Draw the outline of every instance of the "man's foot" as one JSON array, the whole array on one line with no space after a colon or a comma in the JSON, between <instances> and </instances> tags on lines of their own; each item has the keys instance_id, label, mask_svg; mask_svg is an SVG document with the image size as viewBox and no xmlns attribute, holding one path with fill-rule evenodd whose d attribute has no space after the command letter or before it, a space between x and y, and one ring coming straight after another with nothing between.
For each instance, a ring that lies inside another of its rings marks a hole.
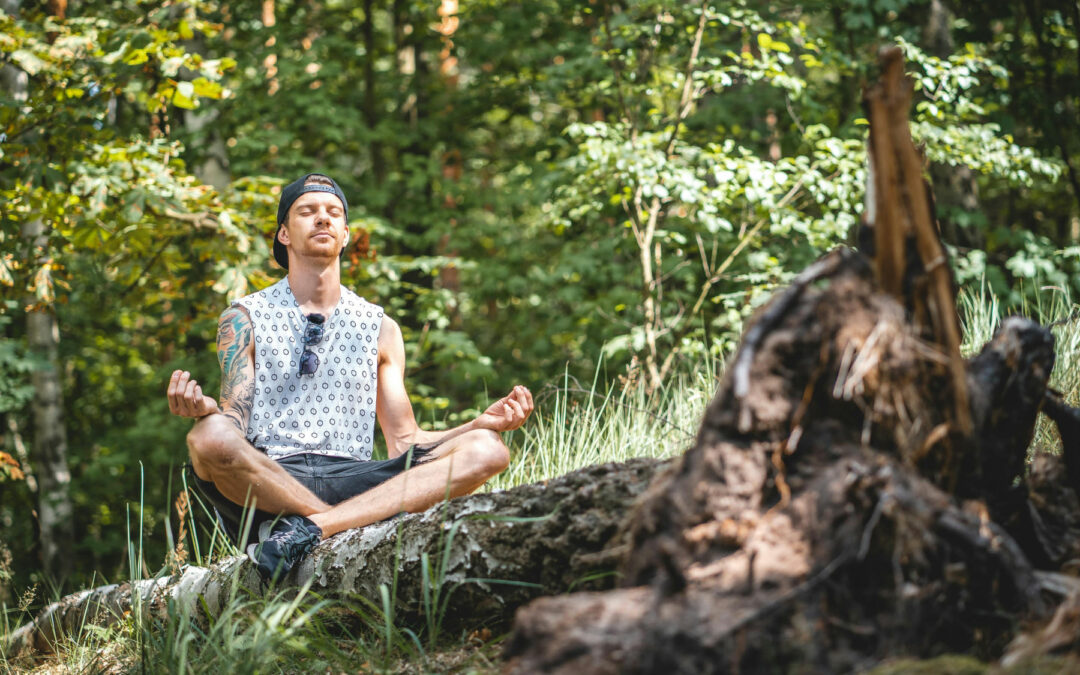
<instances>
[{"instance_id":1,"label":"man's foot","mask_svg":"<svg viewBox=\"0 0 1080 675\"><path fill-rule=\"evenodd\" d=\"M284 576L322 540L322 530L306 517L295 515L286 515L271 526L269 521L260 524L259 543L250 545L247 549L248 556L254 561L261 576L266 580L272 582Z\"/></svg>"}]
</instances>

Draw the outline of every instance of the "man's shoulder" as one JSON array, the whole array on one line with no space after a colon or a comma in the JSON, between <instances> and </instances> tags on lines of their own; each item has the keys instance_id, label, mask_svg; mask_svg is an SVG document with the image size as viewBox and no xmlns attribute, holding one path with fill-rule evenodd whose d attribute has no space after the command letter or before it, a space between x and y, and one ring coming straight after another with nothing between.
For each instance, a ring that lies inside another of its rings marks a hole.
<instances>
[{"instance_id":1,"label":"man's shoulder","mask_svg":"<svg viewBox=\"0 0 1080 675\"><path fill-rule=\"evenodd\" d=\"M286 277L263 289L246 295L233 302L231 307L239 306L249 310L258 306L283 306L291 302L291 291Z\"/></svg>"},{"instance_id":2,"label":"man's shoulder","mask_svg":"<svg viewBox=\"0 0 1080 675\"><path fill-rule=\"evenodd\" d=\"M379 305L368 301L347 287L342 286L342 303L352 311L370 314L371 318L375 318L382 319L385 315L384 309Z\"/></svg>"}]
</instances>

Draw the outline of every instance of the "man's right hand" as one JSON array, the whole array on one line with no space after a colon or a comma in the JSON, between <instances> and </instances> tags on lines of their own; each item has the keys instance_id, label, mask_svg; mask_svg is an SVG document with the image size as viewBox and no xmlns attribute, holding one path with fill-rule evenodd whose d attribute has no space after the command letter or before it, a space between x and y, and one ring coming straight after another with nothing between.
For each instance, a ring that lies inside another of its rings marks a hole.
<instances>
[{"instance_id":1,"label":"man's right hand","mask_svg":"<svg viewBox=\"0 0 1080 675\"><path fill-rule=\"evenodd\" d=\"M167 391L167 395L171 412L182 417L199 418L220 411L214 398L204 395L197 381L191 378L190 373L186 371L176 370L172 374Z\"/></svg>"}]
</instances>

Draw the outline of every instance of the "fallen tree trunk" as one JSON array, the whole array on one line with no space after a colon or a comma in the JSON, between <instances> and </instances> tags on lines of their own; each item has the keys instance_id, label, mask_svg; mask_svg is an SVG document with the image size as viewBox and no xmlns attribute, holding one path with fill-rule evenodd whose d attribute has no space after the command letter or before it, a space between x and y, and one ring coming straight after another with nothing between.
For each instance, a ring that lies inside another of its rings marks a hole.
<instances>
[{"instance_id":1,"label":"fallen tree trunk","mask_svg":"<svg viewBox=\"0 0 1080 675\"><path fill-rule=\"evenodd\" d=\"M424 566L436 577L429 586L445 602L445 629L507 624L515 608L536 597L564 592L572 588L611 588L619 552L605 551L605 546L662 462L641 458L620 464L595 465L543 483L454 499L419 514L411 514L332 537L315 549L284 581L283 587L310 585L313 590L327 597L363 597L380 606L380 587L396 587L396 621L413 626L423 623L425 585L422 580ZM35 619L11 633L2 652L9 658L35 652L50 653L59 641L78 638L78 631L90 625L109 625L131 611L155 618L164 617L171 601L196 616L216 615L239 588L261 595L264 589L252 565L244 556L235 556L207 568L188 566L175 576L107 586L67 596L42 610Z\"/></svg>"}]
</instances>

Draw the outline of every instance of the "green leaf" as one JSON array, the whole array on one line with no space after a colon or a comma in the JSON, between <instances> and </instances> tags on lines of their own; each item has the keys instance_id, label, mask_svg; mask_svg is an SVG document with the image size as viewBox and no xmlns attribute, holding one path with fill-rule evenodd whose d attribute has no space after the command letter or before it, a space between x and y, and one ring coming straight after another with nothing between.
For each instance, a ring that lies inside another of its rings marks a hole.
<instances>
[{"instance_id":1,"label":"green leaf","mask_svg":"<svg viewBox=\"0 0 1080 675\"><path fill-rule=\"evenodd\" d=\"M176 84L175 92L172 96L170 102L177 107L185 109L195 109L198 105L195 99L195 85L189 81L183 81Z\"/></svg>"},{"instance_id":2,"label":"green leaf","mask_svg":"<svg viewBox=\"0 0 1080 675\"><path fill-rule=\"evenodd\" d=\"M22 49L13 52L10 57L13 63L30 75L35 75L47 66L46 62L28 50Z\"/></svg>"},{"instance_id":3,"label":"green leaf","mask_svg":"<svg viewBox=\"0 0 1080 675\"><path fill-rule=\"evenodd\" d=\"M200 97L216 99L221 99L223 88L221 84L210 80L204 77L199 77L192 81L194 94Z\"/></svg>"},{"instance_id":4,"label":"green leaf","mask_svg":"<svg viewBox=\"0 0 1080 675\"><path fill-rule=\"evenodd\" d=\"M126 65L133 66L140 65L148 61L149 57L145 49L135 49L125 54L123 61Z\"/></svg>"}]
</instances>

